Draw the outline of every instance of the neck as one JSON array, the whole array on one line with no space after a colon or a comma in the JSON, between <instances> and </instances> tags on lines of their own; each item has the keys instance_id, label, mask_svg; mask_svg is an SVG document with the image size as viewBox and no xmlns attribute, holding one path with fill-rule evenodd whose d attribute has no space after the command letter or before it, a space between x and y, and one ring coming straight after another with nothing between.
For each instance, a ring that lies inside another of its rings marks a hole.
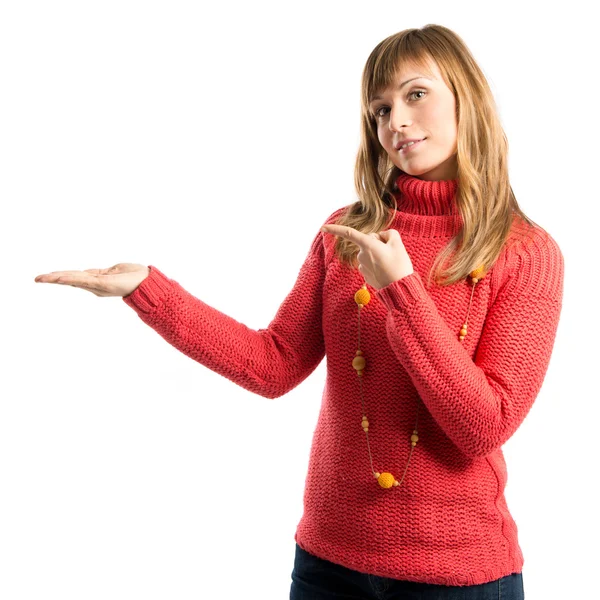
<instances>
[{"instance_id":1,"label":"neck","mask_svg":"<svg viewBox=\"0 0 600 600\"><path fill-rule=\"evenodd\" d=\"M419 215L439 216L459 214L454 200L458 187L458 179L431 181L423 180L403 172L397 177L394 195L400 212Z\"/></svg>"}]
</instances>

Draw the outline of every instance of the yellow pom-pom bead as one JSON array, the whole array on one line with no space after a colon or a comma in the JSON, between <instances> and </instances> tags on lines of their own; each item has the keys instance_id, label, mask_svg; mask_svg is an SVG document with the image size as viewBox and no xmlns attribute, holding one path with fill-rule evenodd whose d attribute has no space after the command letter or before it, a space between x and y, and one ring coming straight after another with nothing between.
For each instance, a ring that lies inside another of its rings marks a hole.
<instances>
[{"instance_id":1,"label":"yellow pom-pom bead","mask_svg":"<svg viewBox=\"0 0 600 600\"><path fill-rule=\"evenodd\" d=\"M381 487L386 489L392 487L394 484L395 479L394 478L392 474L387 472L383 472L378 478L378 482Z\"/></svg>"},{"instance_id":2,"label":"yellow pom-pom bead","mask_svg":"<svg viewBox=\"0 0 600 600\"><path fill-rule=\"evenodd\" d=\"M370 294L365 285L356 292L354 296L355 302L359 305L364 305L368 304L371 298Z\"/></svg>"}]
</instances>

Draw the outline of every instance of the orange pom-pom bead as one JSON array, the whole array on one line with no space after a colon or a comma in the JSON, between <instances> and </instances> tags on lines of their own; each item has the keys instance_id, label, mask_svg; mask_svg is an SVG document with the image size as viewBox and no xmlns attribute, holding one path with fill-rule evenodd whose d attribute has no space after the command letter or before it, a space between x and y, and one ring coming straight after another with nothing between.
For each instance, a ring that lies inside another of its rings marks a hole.
<instances>
[{"instance_id":1,"label":"orange pom-pom bead","mask_svg":"<svg viewBox=\"0 0 600 600\"><path fill-rule=\"evenodd\" d=\"M485 269L485 265L483 264L477 268L470 273L470 277L476 282L483 278L486 274Z\"/></svg>"},{"instance_id":2,"label":"orange pom-pom bead","mask_svg":"<svg viewBox=\"0 0 600 600\"><path fill-rule=\"evenodd\" d=\"M392 474L387 472L383 472L378 478L378 481L379 485L383 488L389 488L393 486L395 480Z\"/></svg>"},{"instance_id":3,"label":"orange pom-pom bead","mask_svg":"<svg viewBox=\"0 0 600 600\"><path fill-rule=\"evenodd\" d=\"M364 369L366 365L366 359L362 356L355 356L352 362L352 365L355 370L360 371L364 370Z\"/></svg>"},{"instance_id":4,"label":"orange pom-pom bead","mask_svg":"<svg viewBox=\"0 0 600 600\"><path fill-rule=\"evenodd\" d=\"M368 304L371 298L371 296L367 288L364 286L356 292L354 296L355 302L359 305L363 305L363 306Z\"/></svg>"}]
</instances>

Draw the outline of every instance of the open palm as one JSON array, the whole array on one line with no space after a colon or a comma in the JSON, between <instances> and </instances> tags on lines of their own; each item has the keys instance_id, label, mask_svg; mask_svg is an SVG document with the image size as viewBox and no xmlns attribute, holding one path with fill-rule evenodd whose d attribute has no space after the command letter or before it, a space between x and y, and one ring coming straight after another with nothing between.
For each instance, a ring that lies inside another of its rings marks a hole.
<instances>
[{"instance_id":1,"label":"open palm","mask_svg":"<svg viewBox=\"0 0 600 600\"><path fill-rule=\"evenodd\" d=\"M149 274L150 270L148 266L132 263L119 263L107 269L89 269L81 271L76 270L56 271L46 274L39 275L35 278L35 282L48 283L54 283L82 288L98 296L126 296L132 293Z\"/></svg>"}]
</instances>

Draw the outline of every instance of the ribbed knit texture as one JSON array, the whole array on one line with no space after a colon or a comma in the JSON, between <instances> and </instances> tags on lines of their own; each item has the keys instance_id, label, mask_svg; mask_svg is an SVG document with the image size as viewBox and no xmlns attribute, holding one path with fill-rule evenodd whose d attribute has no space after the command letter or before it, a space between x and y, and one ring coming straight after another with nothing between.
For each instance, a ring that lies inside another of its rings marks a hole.
<instances>
[{"instance_id":1,"label":"ribbed knit texture","mask_svg":"<svg viewBox=\"0 0 600 600\"><path fill-rule=\"evenodd\" d=\"M419 404L419 439L402 486L381 489L371 472L362 418L359 384L352 362L357 346L357 306L353 297L365 280L360 272L343 267L334 255L335 236L319 232L314 237L294 285L267 328L254 330L198 299L154 266L139 287L123 300L154 330L181 352L246 389L267 398L279 398L303 382L327 355L326 380L310 453L304 496L304 511L294 538L307 552L360 572L410 581L457 586L482 584L522 570L524 560L517 538L517 528L504 499L507 471L501 448L523 422L541 388L550 360L562 306L564 261L556 241L539 227L528 241L516 219L510 243L482 281L476 285L468 321L468 335L462 343L457 339L467 312L472 285L466 280L447 287L425 288L426 275L436 256L463 224L454 205L457 180L428 182L403 173L398 179L398 209L392 226L399 231L415 272L379 290L367 285L372 299L361 312L361 348L367 361L363 383L374 469L402 479ZM334 222L343 209L338 209L325 222Z\"/></svg>"}]
</instances>

